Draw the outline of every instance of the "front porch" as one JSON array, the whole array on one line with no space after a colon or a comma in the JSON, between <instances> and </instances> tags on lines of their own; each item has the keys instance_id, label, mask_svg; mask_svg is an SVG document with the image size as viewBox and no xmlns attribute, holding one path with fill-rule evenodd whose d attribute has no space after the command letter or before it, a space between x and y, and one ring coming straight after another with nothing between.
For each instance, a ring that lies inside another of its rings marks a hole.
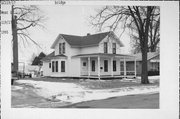
<instances>
[{"instance_id":1,"label":"front porch","mask_svg":"<svg viewBox=\"0 0 180 119\"><path fill-rule=\"evenodd\" d=\"M96 78L100 79L107 78L115 78L132 77L136 77L136 61L135 57L129 55L115 54L110 54L98 53L96 54L89 54L79 55L80 59L81 68L80 69L80 76L86 78ZM132 65L130 66L127 65L126 61L130 60L130 59L132 60L133 58L134 62L134 66L132 68Z\"/></svg>"}]
</instances>

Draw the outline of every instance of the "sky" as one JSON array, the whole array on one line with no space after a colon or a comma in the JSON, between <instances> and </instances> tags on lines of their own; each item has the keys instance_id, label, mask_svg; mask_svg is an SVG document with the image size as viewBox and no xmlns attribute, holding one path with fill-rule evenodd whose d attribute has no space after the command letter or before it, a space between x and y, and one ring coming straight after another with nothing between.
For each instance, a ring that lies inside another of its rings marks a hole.
<instances>
[{"instance_id":1,"label":"sky","mask_svg":"<svg viewBox=\"0 0 180 119\"><path fill-rule=\"evenodd\" d=\"M42 49L32 44L32 43L28 45L23 45L22 41L19 41L20 44L19 49L19 61L26 62L30 62L30 59L32 59L32 56L38 55L40 52L44 52L45 54L49 54L54 50L50 48L53 43L58 35L58 34L63 33L61 34L78 35L87 35L87 33L93 34L98 32L97 31L97 30L90 25L90 15L95 15L97 10L103 7L104 6L100 6L94 5L95 6L82 5L84 6L76 5L65 5L63 6L39 6L40 10L41 8L42 14L47 18L44 22L45 29L40 28L36 27L36 28L29 29L30 37L40 45ZM127 54L129 53L130 49L130 42L129 37L126 32L121 36L120 40L124 43L125 47L123 48L123 52ZM119 32L115 33L119 38L120 33ZM101 31L104 32L106 31Z\"/></svg>"}]
</instances>

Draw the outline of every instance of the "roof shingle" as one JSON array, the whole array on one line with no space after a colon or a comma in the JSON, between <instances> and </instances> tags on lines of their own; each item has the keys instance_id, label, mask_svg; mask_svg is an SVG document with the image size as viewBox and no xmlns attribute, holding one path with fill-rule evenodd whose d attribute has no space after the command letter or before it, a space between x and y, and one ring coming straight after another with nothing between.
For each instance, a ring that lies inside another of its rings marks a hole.
<instances>
[{"instance_id":1,"label":"roof shingle","mask_svg":"<svg viewBox=\"0 0 180 119\"><path fill-rule=\"evenodd\" d=\"M71 46L76 47L81 47L95 45L99 44L103 39L111 33L112 32L105 32L103 33L96 34L90 35L91 34L84 36L77 36L73 35L59 34L59 35L56 40L53 44L51 48L54 48L56 44L56 43L60 37L61 35ZM119 41L118 41L121 46L123 46L123 44Z\"/></svg>"}]
</instances>

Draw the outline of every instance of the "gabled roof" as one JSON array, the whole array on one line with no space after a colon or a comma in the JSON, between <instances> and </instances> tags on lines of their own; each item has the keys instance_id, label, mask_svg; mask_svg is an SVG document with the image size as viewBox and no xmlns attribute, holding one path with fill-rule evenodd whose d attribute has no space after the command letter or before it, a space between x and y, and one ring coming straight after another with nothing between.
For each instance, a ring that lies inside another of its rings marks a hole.
<instances>
[{"instance_id":1,"label":"gabled roof","mask_svg":"<svg viewBox=\"0 0 180 119\"><path fill-rule=\"evenodd\" d=\"M116 35L112 32L106 32L97 34L89 35L91 34L84 36L77 36L73 35L59 34L55 41L51 47L52 48L54 48L57 43L58 42L60 38L62 38L67 41L67 43L73 47L83 47L88 46L97 45L107 36L111 34L115 35L114 36ZM123 46L122 42L118 39L119 40L117 40L121 47L122 46Z\"/></svg>"},{"instance_id":2,"label":"gabled roof","mask_svg":"<svg viewBox=\"0 0 180 119\"><path fill-rule=\"evenodd\" d=\"M147 56L147 60L149 60L156 57L157 56L159 56L159 52L148 52ZM141 53L137 53L137 54L132 55L136 57L136 61L142 61L142 54Z\"/></svg>"}]
</instances>

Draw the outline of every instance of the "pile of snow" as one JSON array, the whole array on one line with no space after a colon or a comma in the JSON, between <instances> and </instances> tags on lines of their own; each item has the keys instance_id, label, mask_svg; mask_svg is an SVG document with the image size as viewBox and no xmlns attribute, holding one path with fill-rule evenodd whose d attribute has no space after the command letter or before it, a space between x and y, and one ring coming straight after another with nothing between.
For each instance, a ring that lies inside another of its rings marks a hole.
<instances>
[{"instance_id":1,"label":"pile of snow","mask_svg":"<svg viewBox=\"0 0 180 119\"><path fill-rule=\"evenodd\" d=\"M12 86L11 89L14 90L20 90L24 88L20 86L19 86Z\"/></svg>"},{"instance_id":2,"label":"pile of snow","mask_svg":"<svg viewBox=\"0 0 180 119\"><path fill-rule=\"evenodd\" d=\"M33 91L35 92L39 95L42 96L51 101L58 101L74 103L85 101L95 100L104 99L112 97L128 95L137 94L142 94L157 93L159 90L158 86L141 86L127 87L112 89L107 89L93 90L87 89L76 84L72 83L53 82L36 81L26 80L18 80L17 83L22 84L30 85L34 87L35 90Z\"/></svg>"},{"instance_id":3,"label":"pile of snow","mask_svg":"<svg viewBox=\"0 0 180 119\"><path fill-rule=\"evenodd\" d=\"M129 78L124 78L119 81L124 82L139 82L140 80L139 79Z\"/></svg>"}]
</instances>

